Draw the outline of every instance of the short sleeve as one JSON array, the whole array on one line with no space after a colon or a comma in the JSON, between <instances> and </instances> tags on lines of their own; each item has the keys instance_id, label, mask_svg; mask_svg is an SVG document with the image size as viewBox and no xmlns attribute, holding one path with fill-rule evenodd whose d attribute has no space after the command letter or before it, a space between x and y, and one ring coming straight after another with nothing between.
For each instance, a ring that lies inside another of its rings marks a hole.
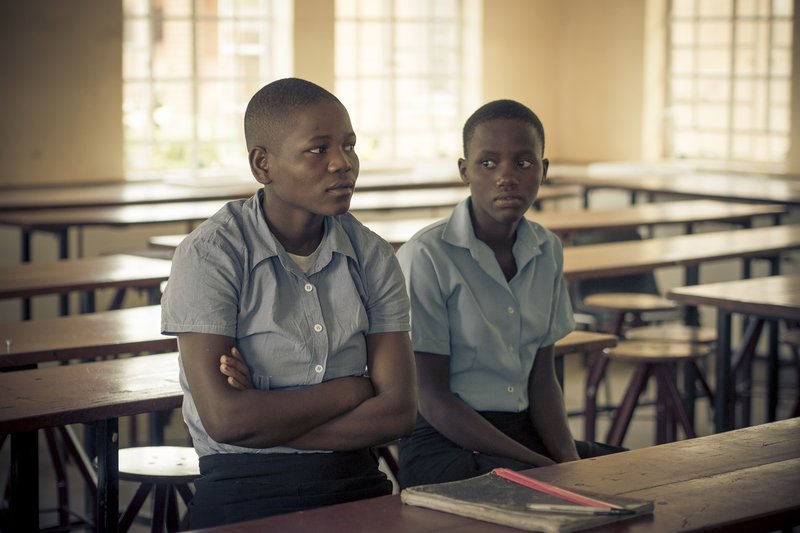
<instances>
[{"instance_id":1,"label":"short sleeve","mask_svg":"<svg viewBox=\"0 0 800 533\"><path fill-rule=\"evenodd\" d=\"M551 239L553 251L553 256L556 263L556 272L554 278L554 282L550 325L549 330L542 342L540 346L548 346L553 344L571 332L575 327L575 323L574 314L570 300L567 285L563 273L563 249L559 240L553 235Z\"/></svg>"},{"instance_id":2,"label":"short sleeve","mask_svg":"<svg viewBox=\"0 0 800 533\"><path fill-rule=\"evenodd\" d=\"M190 236L177 248L173 257L171 272L162 300L162 334L173 334L191 332L215 334L236 337L239 295L243 266L241 256L231 246L220 239L208 238L194 238Z\"/></svg>"},{"instance_id":3,"label":"short sleeve","mask_svg":"<svg viewBox=\"0 0 800 533\"><path fill-rule=\"evenodd\" d=\"M397 256L405 278L411 308L411 337L414 351L446 355L450 355L450 333L447 306L442 294L433 259L428 251L417 242L409 242L398 250Z\"/></svg>"},{"instance_id":4,"label":"short sleeve","mask_svg":"<svg viewBox=\"0 0 800 533\"><path fill-rule=\"evenodd\" d=\"M404 278L396 257L390 245L381 241L370 246L372 252L367 256L366 263L363 267L367 284L367 299L365 307L369 322L369 333L380 333L398 331L409 331L409 304L404 282Z\"/></svg>"}]
</instances>

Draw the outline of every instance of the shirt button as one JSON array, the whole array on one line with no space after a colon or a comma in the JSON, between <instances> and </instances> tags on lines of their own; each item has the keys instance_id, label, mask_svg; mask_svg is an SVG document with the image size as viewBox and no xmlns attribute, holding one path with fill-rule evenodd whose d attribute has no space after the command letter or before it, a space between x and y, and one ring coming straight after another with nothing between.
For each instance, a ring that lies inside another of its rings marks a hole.
<instances>
[{"instance_id":1,"label":"shirt button","mask_svg":"<svg viewBox=\"0 0 800 533\"><path fill-rule=\"evenodd\" d=\"M304 286L304 290L307 292L311 292L313 289L313 285L309 283L306 283Z\"/></svg>"},{"instance_id":2,"label":"shirt button","mask_svg":"<svg viewBox=\"0 0 800 533\"><path fill-rule=\"evenodd\" d=\"M513 386L509 386L508 385L507 390L509 393L513 393L514 392L514 388Z\"/></svg>"},{"instance_id":3,"label":"shirt button","mask_svg":"<svg viewBox=\"0 0 800 533\"><path fill-rule=\"evenodd\" d=\"M515 349L514 345L509 345L508 347L508 351L512 353L516 350Z\"/></svg>"},{"instance_id":4,"label":"shirt button","mask_svg":"<svg viewBox=\"0 0 800 533\"><path fill-rule=\"evenodd\" d=\"M507 309L507 313L510 315L513 315L515 313L515 309L511 306L510 305Z\"/></svg>"},{"instance_id":5,"label":"shirt button","mask_svg":"<svg viewBox=\"0 0 800 533\"><path fill-rule=\"evenodd\" d=\"M319 324L315 324L313 327L314 331L316 332L320 332L323 330L323 326Z\"/></svg>"},{"instance_id":6,"label":"shirt button","mask_svg":"<svg viewBox=\"0 0 800 533\"><path fill-rule=\"evenodd\" d=\"M321 365L316 365L315 368L314 368L317 373L321 373L323 370L323 366Z\"/></svg>"}]
</instances>

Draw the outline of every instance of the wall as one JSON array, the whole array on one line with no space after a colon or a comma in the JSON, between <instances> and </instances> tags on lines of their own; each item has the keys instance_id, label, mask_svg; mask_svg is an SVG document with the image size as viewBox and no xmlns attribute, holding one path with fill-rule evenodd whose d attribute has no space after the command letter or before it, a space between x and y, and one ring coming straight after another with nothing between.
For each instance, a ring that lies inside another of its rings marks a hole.
<instances>
[{"instance_id":1,"label":"wall","mask_svg":"<svg viewBox=\"0 0 800 533\"><path fill-rule=\"evenodd\" d=\"M515 98L533 107L544 123L547 131L547 152L551 160L574 161L640 159L644 152L643 96L645 73L645 11L653 1L629 0L498 0L485 3L484 95L486 100L504 97Z\"/></svg>"},{"instance_id":2,"label":"wall","mask_svg":"<svg viewBox=\"0 0 800 533\"><path fill-rule=\"evenodd\" d=\"M0 0L0 93L3 97L0 101L0 185L122 180L122 25L121 2L104 0Z\"/></svg>"}]
</instances>

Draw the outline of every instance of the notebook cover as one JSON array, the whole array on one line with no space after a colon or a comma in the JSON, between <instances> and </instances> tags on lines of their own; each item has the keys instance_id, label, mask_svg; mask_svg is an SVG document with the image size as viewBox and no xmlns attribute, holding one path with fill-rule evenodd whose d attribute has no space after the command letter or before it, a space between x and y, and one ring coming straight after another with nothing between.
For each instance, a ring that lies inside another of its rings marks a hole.
<instances>
[{"instance_id":1,"label":"notebook cover","mask_svg":"<svg viewBox=\"0 0 800 533\"><path fill-rule=\"evenodd\" d=\"M424 485L404 489L401 493L401 499L405 504L429 508L475 519L529 531L562 532L578 531L650 513L653 509L653 501L603 495L582 491L578 494L589 496L635 511L633 515L584 515L562 514L527 510L526 505L530 503L563 505L571 503L559 498L518 484L490 473L481 476L465 480L438 484Z\"/></svg>"}]
</instances>

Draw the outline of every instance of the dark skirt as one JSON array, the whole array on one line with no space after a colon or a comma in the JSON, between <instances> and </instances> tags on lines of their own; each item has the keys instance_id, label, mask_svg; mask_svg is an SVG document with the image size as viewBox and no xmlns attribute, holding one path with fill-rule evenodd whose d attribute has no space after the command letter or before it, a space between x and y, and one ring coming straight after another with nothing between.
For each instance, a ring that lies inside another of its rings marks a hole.
<instances>
[{"instance_id":1,"label":"dark skirt","mask_svg":"<svg viewBox=\"0 0 800 533\"><path fill-rule=\"evenodd\" d=\"M351 452L296 454L218 454L200 457L200 477L195 483L195 495L189 507L190 528L203 528L384 495L392 494L392 484L378 468L378 461L369 449Z\"/></svg>"},{"instance_id":2,"label":"dark skirt","mask_svg":"<svg viewBox=\"0 0 800 533\"><path fill-rule=\"evenodd\" d=\"M504 457L474 452L462 448L445 437L430 425L423 417L418 415L416 427L412 435L401 440L399 446L399 485L403 488L424 484L439 483L466 479L487 473L496 468L508 468L514 470L532 469L533 465ZM510 412L485 412L478 412L502 432L533 451L549 457L541 438L534 428L527 412L516 413ZM624 451L624 448L586 441L576 441L577 452L582 459Z\"/></svg>"}]
</instances>

